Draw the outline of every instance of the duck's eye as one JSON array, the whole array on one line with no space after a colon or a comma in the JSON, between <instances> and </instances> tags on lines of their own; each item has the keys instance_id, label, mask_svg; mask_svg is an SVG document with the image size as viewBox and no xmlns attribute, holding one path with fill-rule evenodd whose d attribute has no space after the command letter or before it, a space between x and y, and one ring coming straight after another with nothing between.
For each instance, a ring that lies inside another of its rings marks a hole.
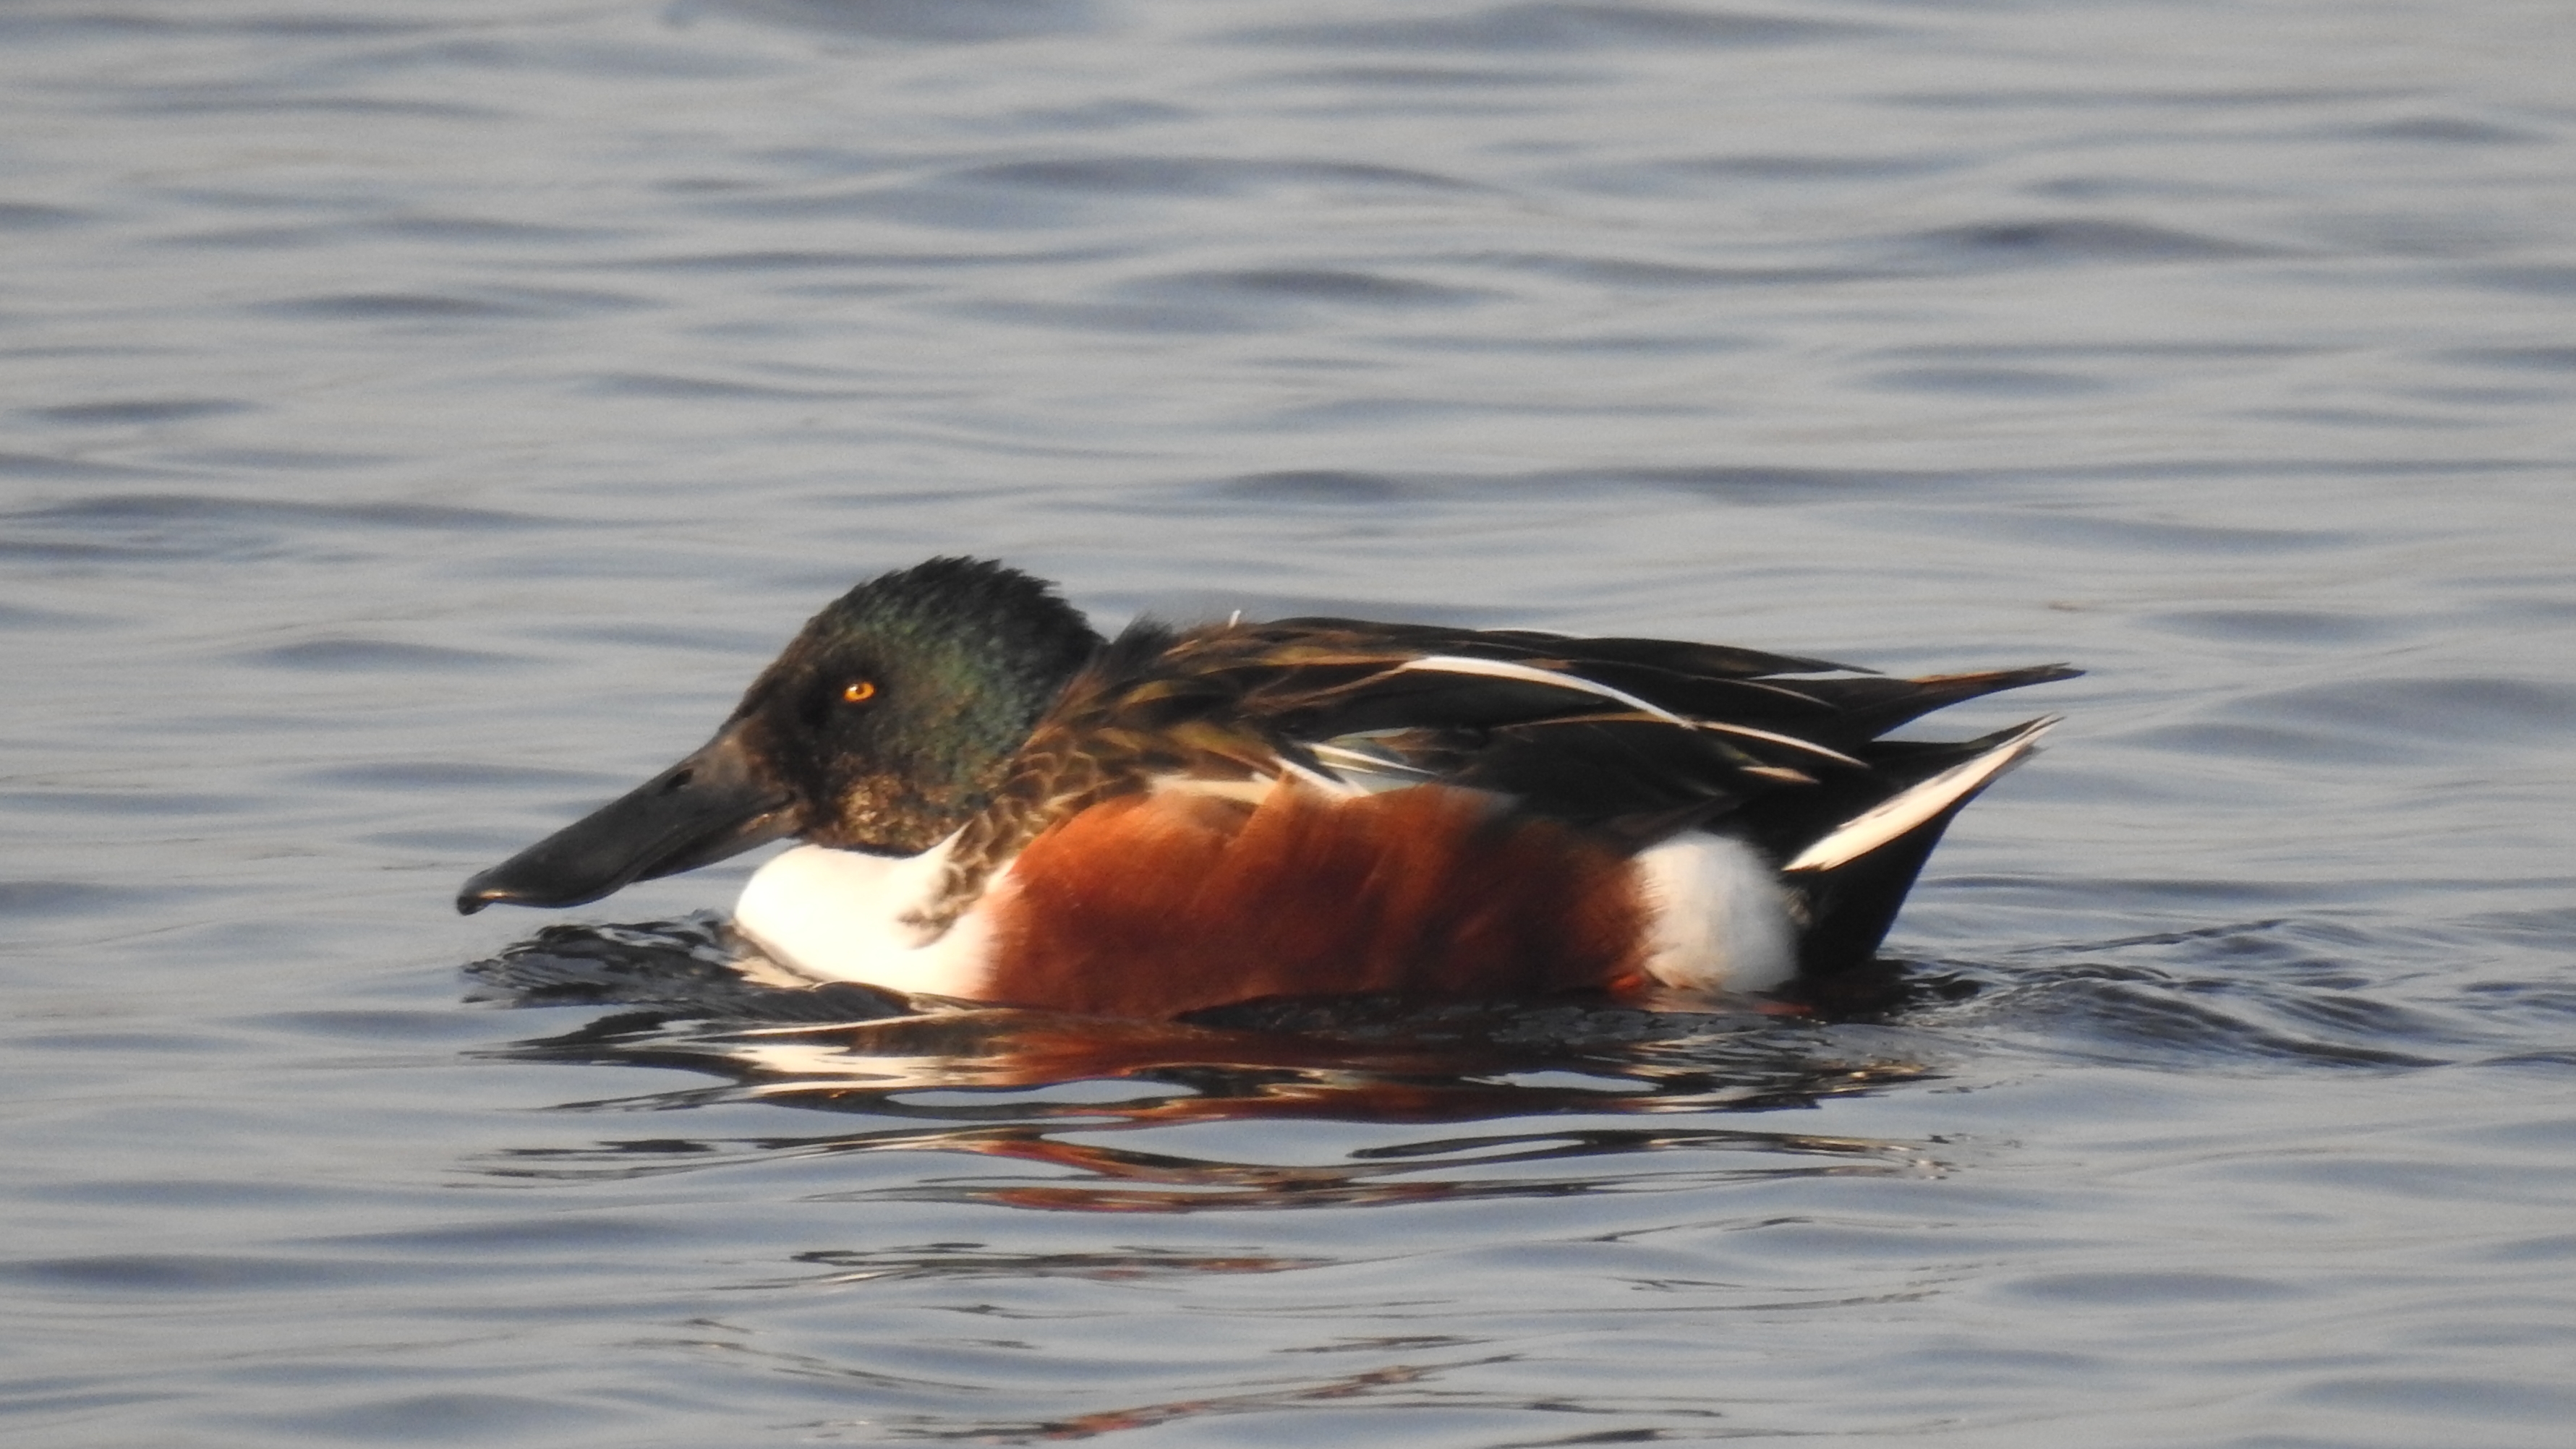
<instances>
[{"instance_id":1,"label":"duck's eye","mask_svg":"<svg viewBox=\"0 0 2576 1449\"><path fill-rule=\"evenodd\" d=\"M871 680L857 680L847 684L841 692L840 698L844 703L857 704L866 702L874 697L878 691L878 686Z\"/></svg>"}]
</instances>

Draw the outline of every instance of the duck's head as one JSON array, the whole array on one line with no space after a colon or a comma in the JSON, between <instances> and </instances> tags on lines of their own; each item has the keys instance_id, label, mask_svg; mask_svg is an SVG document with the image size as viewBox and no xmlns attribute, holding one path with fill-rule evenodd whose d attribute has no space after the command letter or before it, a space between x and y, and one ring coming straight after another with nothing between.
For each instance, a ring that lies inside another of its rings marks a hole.
<instances>
[{"instance_id":1,"label":"duck's head","mask_svg":"<svg viewBox=\"0 0 2576 1449\"><path fill-rule=\"evenodd\" d=\"M695 869L787 835L832 847L882 854L916 855L954 830L988 802L1012 753L1101 641L1082 616L1041 581L993 562L944 557L862 583L815 616L752 685L715 738L644 785L466 882L456 904L466 914L495 902L557 907L591 902L633 882Z\"/></svg>"}]
</instances>

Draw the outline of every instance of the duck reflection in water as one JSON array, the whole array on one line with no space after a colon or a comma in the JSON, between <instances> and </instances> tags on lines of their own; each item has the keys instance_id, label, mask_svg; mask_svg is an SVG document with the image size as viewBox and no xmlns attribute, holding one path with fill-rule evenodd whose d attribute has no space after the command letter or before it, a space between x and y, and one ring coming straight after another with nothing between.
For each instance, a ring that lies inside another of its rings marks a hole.
<instances>
[{"instance_id":1,"label":"duck reflection in water","mask_svg":"<svg viewBox=\"0 0 2576 1449\"><path fill-rule=\"evenodd\" d=\"M1887 1006L1903 988L1876 951L1923 862L1959 809L2033 750L2049 718L1959 742L1889 741L1888 732L1941 706L2074 673L2056 665L1908 679L1729 646L1308 618L1175 629L1144 621L1107 640L1040 581L991 562L940 559L863 583L819 613L757 679L713 740L660 776L466 883L458 904L576 905L791 835L804 842L760 868L728 921L549 929L476 970L494 995L519 1005L589 1003L620 1009L513 1055L685 1066L732 1082L658 1105L750 1099L896 1120L870 1132L776 1144L794 1152L929 1150L1054 1163L1081 1181L959 1184L956 1193L1029 1206L1148 1212L1578 1190L1590 1179L1531 1175L1527 1163L1690 1148L1794 1158L1782 1171L1920 1171L1918 1148L1779 1133L1586 1125L1533 1132L1526 1120L1788 1107L1922 1077L1921 1064L1851 1047L1826 1021ZM1501 1135L1430 1139L1322 1169L1215 1162L1098 1145L1101 1131L1272 1117L1388 1123L1521 1122ZM733 1155L721 1142L667 1142L511 1159L511 1172L688 1170ZM1454 1169L1522 1163L1495 1178Z\"/></svg>"},{"instance_id":2,"label":"duck reflection in water","mask_svg":"<svg viewBox=\"0 0 2576 1449\"><path fill-rule=\"evenodd\" d=\"M1050 1165L1070 1179L945 1182L936 1192L957 1200L1053 1210L1166 1212L1552 1195L1593 1190L1617 1177L1616 1160L1640 1153L1719 1153L1730 1174L1921 1173L1936 1166L1922 1145L1748 1128L1617 1125L1624 1116L1790 1109L1932 1077L1928 1066L1810 1015L1748 1010L1658 1013L1599 1000L1430 1006L1375 998L1256 1003L1171 1022L1082 1017L1041 1010L916 1001L857 985L769 987L741 973L743 944L715 917L641 927L555 927L474 968L482 998L515 1006L608 1008L578 1030L506 1048L509 1059L678 1067L725 1079L727 1084L588 1105L591 1109L684 1109L747 1101L869 1118L860 1132L730 1139L687 1137L513 1152L489 1170L508 1176L640 1176L706 1170L749 1158L927 1150ZM1254 1164L1104 1144L1103 1133L1281 1118L1389 1125L1493 1122L1495 1129L1363 1148L1341 1163Z\"/></svg>"}]
</instances>

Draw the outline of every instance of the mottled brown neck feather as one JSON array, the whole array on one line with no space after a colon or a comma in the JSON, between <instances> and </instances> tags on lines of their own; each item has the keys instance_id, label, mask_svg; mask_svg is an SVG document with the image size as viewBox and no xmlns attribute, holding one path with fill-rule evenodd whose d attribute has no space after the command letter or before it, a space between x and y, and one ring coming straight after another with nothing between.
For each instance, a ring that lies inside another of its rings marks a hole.
<instances>
[{"instance_id":1,"label":"mottled brown neck feather","mask_svg":"<svg viewBox=\"0 0 2576 1449\"><path fill-rule=\"evenodd\" d=\"M990 803L962 827L934 895L906 919L935 938L975 904L996 871L1047 829L1100 802L1147 789L1156 775L1179 773L1209 778L1244 777L1276 772L1281 746L1256 720L1242 713L1242 687L1218 673L1191 670L1188 651L1174 649L1179 636L1152 624L1140 624L1123 633L1100 658L1077 675L1012 759Z\"/></svg>"}]
</instances>

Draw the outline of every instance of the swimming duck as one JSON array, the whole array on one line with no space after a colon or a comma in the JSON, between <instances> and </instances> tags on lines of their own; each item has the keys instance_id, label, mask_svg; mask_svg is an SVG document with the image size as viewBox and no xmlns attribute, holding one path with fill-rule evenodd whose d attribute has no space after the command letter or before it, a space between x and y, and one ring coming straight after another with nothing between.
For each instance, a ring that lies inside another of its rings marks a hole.
<instances>
[{"instance_id":1,"label":"swimming duck","mask_svg":"<svg viewBox=\"0 0 2576 1449\"><path fill-rule=\"evenodd\" d=\"M2032 751L2054 716L1961 742L1888 741L1883 734L1942 705L2078 673L2059 664L1902 680L1821 661L1709 644L1310 618L1178 628L1143 620L1106 640L1047 583L992 561L944 557L863 582L808 621L707 744L637 789L466 882L457 905L573 906L787 837L803 842L759 868L736 903L735 928L776 962L809 978L1100 1015L1163 1017L1259 998L1381 993L1412 999L1777 992L1870 962L1928 854L1962 806Z\"/></svg>"}]
</instances>

